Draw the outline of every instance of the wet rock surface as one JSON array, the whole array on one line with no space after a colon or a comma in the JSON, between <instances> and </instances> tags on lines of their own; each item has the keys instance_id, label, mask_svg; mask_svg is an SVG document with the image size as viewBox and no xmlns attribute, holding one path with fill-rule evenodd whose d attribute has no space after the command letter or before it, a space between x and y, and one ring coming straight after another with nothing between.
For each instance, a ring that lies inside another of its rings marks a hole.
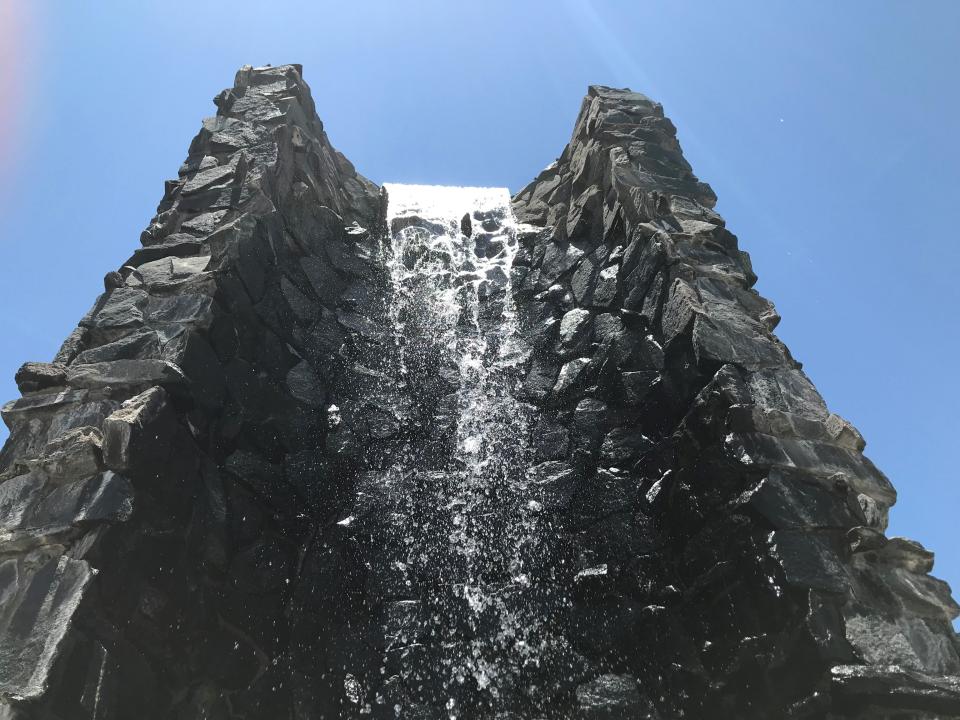
<instances>
[{"instance_id":1,"label":"wet rock surface","mask_svg":"<svg viewBox=\"0 0 960 720\"><path fill-rule=\"evenodd\" d=\"M713 207L714 193L694 176L659 105L633 92L592 86L564 153L511 201L501 191L453 197L438 189L376 188L330 145L298 65L241 69L232 88L222 92L130 259L104 277L104 291L50 363L27 362L16 376L22 396L1 408L11 436L0 454L0 717L43 720L193 718L960 718L960 645L950 623L959 611L946 584L930 576L934 555L915 542L883 534L896 491L867 457L858 431L830 410L773 331L779 316L753 289L754 269Z\"/></svg>"},{"instance_id":2,"label":"wet rock surface","mask_svg":"<svg viewBox=\"0 0 960 720\"><path fill-rule=\"evenodd\" d=\"M577 650L607 673L628 674L646 688L658 678L650 699L662 717L960 717L960 699L955 690L958 644L951 623L958 610L945 584L931 577L932 555L914 542L882 535L896 494L888 479L863 455L864 440L848 422L832 413L772 330L779 318L772 305L750 288L755 279L749 259L713 208L715 197L683 160L673 126L656 103L633 92L593 87L584 102L572 140L558 160L513 199L517 218L535 227L520 235L525 265L515 267L516 295L534 351L526 383L530 399L573 438L566 459L583 475L593 505L610 509L586 517L574 503L563 518L594 566L604 568L602 591L578 594L571 612L592 620ZM550 369L570 367L572 353L594 370L576 392L559 378L549 391L542 378ZM551 322L559 322L559 342L537 342ZM614 618L609 637L603 637L606 617Z\"/></svg>"}]
</instances>

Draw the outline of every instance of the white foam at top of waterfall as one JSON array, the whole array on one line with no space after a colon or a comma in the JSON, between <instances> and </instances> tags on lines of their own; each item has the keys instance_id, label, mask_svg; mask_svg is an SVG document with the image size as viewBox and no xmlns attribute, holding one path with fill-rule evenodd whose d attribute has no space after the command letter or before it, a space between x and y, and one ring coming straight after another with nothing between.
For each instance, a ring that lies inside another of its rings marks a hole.
<instances>
[{"instance_id":1,"label":"white foam at top of waterfall","mask_svg":"<svg viewBox=\"0 0 960 720\"><path fill-rule=\"evenodd\" d=\"M485 211L508 207L511 199L509 189L502 187L483 187L428 185L384 183L389 199L388 210L391 218L406 214L416 214L432 218L458 218L468 212Z\"/></svg>"}]
</instances>

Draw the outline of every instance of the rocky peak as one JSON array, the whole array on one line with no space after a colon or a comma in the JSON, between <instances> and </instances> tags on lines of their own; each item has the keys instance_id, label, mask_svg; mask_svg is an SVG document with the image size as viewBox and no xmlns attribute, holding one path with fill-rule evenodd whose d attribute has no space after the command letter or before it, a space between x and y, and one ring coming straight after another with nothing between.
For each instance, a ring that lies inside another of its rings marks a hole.
<instances>
[{"instance_id":1,"label":"rocky peak","mask_svg":"<svg viewBox=\"0 0 960 720\"><path fill-rule=\"evenodd\" d=\"M959 610L946 584L930 576L934 556L916 542L884 535L896 490L866 456L861 434L828 406L773 331L780 316L755 290L752 264L715 210L713 191L695 177L659 104L632 91L590 86L571 139L557 160L509 202L502 190L393 187L382 193L330 145L299 65L241 69L201 129L130 259L104 277L105 289L51 363L27 362L16 376L22 396L1 408L12 434L0 454L0 717L24 720L325 717L440 718L960 718L960 645L950 623Z\"/></svg>"}]
</instances>

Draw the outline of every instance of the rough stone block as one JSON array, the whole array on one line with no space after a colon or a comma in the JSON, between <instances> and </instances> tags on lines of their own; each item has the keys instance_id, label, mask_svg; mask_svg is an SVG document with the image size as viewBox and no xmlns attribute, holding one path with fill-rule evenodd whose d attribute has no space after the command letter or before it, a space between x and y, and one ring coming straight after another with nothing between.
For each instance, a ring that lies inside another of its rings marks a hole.
<instances>
[{"instance_id":1,"label":"rough stone block","mask_svg":"<svg viewBox=\"0 0 960 720\"><path fill-rule=\"evenodd\" d=\"M162 388L154 387L124 402L119 409L107 417L103 425L103 460L110 469L121 472L135 468L141 461L137 454L149 444L161 446L170 441L166 435L172 420L172 411L168 405L166 392ZM159 448L151 448L150 455L156 455Z\"/></svg>"},{"instance_id":2,"label":"rough stone block","mask_svg":"<svg viewBox=\"0 0 960 720\"><path fill-rule=\"evenodd\" d=\"M42 695L46 689L62 644L70 632L76 612L95 573L86 562L63 556L46 557L36 553L21 561L9 560L0 563L0 573L3 602L0 614L0 694L17 699L34 699Z\"/></svg>"}]
</instances>

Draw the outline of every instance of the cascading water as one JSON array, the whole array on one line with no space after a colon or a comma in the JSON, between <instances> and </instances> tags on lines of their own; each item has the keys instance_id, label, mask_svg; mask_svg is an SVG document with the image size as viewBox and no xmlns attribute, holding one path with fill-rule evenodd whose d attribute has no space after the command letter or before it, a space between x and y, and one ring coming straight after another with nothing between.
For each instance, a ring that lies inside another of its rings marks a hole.
<instances>
[{"instance_id":1,"label":"cascading water","mask_svg":"<svg viewBox=\"0 0 960 720\"><path fill-rule=\"evenodd\" d=\"M422 667L405 681L415 691L438 686L447 697L433 697L430 705L444 705L450 718L458 717L465 705L492 710L533 700L548 689L540 685L557 663L559 644L550 629L551 608L565 603L552 582L548 520L527 484L529 407L516 397L518 367L525 357L510 289L511 264L517 251L517 228L506 189L387 185L389 238L384 249L392 287L387 312L394 340L393 376L410 399L414 426L385 469L367 477L366 493L381 500L389 495L390 518L378 533L385 545L395 540L391 570L400 575L400 585L386 609L385 634L396 633L395 647L406 667Z\"/></svg>"}]
</instances>

